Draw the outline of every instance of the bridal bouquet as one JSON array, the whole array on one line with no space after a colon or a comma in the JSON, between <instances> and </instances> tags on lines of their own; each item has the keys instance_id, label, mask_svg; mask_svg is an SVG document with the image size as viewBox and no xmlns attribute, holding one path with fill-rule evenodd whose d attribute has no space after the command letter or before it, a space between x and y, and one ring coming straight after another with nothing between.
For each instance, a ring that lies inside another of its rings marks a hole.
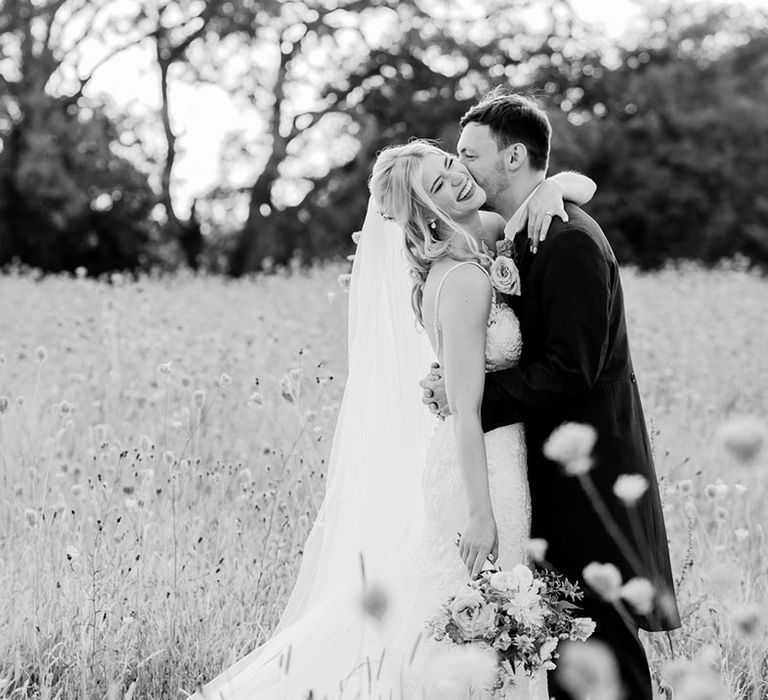
<instances>
[{"instance_id":1,"label":"bridal bouquet","mask_svg":"<svg viewBox=\"0 0 768 700\"><path fill-rule=\"evenodd\" d=\"M555 668L556 648L561 640L585 640L594 632L595 624L590 618L575 617L576 603L583 595L578 586L561 575L545 571L533 571L527 566L520 564L510 571L495 569L484 570L461 591L447 599L427 623L431 637L439 642L451 645L473 644L497 651L499 667L495 689L501 693L514 683L515 674L523 671L528 675Z\"/></svg>"}]
</instances>

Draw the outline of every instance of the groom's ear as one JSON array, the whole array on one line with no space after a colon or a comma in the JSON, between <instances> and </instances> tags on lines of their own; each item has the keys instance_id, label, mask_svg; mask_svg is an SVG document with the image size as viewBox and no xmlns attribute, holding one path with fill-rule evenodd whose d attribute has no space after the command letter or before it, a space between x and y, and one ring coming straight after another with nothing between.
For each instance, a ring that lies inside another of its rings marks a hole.
<instances>
[{"instance_id":1,"label":"groom's ear","mask_svg":"<svg viewBox=\"0 0 768 700\"><path fill-rule=\"evenodd\" d=\"M526 146L522 143L517 142L510 145L504 149L504 162L506 167L509 171L516 172L528 161L528 154Z\"/></svg>"}]
</instances>

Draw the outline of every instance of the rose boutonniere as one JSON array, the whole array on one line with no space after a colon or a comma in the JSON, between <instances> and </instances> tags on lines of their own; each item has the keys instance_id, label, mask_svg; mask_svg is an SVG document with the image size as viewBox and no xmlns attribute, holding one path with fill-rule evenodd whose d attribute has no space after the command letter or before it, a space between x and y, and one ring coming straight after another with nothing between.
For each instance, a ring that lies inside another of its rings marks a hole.
<instances>
[{"instance_id":1,"label":"rose boutonniere","mask_svg":"<svg viewBox=\"0 0 768 700\"><path fill-rule=\"evenodd\" d=\"M513 241L506 237L501 240L496 242L496 252L497 256L502 256L512 258L514 246Z\"/></svg>"},{"instance_id":2,"label":"rose boutonniere","mask_svg":"<svg viewBox=\"0 0 768 700\"><path fill-rule=\"evenodd\" d=\"M501 293L518 297L521 293L521 283L519 271L512 259L504 255L499 255L493 262L490 269L490 277L492 285Z\"/></svg>"}]
</instances>

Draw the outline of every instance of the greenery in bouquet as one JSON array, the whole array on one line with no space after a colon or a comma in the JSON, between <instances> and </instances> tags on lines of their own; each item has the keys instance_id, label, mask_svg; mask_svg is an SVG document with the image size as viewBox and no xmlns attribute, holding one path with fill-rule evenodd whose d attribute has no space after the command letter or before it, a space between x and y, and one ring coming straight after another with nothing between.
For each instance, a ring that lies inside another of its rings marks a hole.
<instances>
[{"instance_id":1,"label":"greenery in bouquet","mask_svg":"<svg viewBox=\"0 0 768 700\"><path fill-rule=\"evenodd\" d=\"M515 675L523 671L527 675L554 669L558 643L562 640L586 640L594 630L594 622L589 618L575 616L580 607L576 603L584 596L578 586L559 574L544 570L533 571L527 566L521 564L508 571L488 567L470 581L464 589L449 597L429 620L427 626L432 639L450 645L473 644L496 651L499 662L497 689L514 683Z\"/></svg>"}]
</instances>

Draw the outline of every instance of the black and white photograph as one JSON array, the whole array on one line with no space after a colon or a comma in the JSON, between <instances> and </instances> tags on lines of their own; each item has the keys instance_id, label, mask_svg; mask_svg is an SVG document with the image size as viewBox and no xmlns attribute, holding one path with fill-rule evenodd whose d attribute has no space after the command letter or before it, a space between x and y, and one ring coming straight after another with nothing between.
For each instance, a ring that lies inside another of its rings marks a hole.
<instances>
[{"instance_id":1,"label":"black and white photograph","mask_svg":"<svg viewBox=\"0 0 768 700\"><path fill-rule=\"evenodd\" d=\"M754 0L0 0L0 700L768 700L768 2Z\"/></svg>"}]
</instances>

